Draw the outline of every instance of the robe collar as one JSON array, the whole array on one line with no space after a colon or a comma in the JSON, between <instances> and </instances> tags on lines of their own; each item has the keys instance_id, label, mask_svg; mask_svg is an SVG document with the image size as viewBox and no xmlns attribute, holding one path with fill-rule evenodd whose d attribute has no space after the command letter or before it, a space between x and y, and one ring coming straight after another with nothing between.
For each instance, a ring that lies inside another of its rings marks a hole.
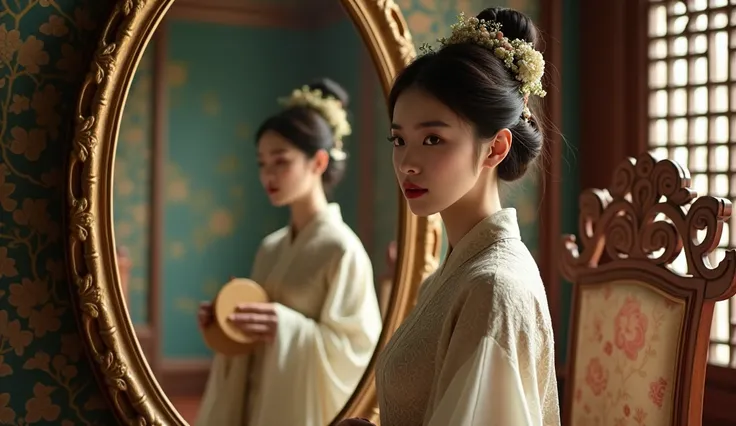
<instances>
[{"instance_id":1,"label":"robe collar","mask_svg":"<svg viewBox=\"0 0 736 426\"><path fill-rule=\"evenodd\" d=\"M316 214L296 236L295 240L292 226L288 226L287 243L293 245L304 235L309 235L321 223L328 223L330 222L335 223L343 221L339 204L335 203L328 203L323 209Z\"/></svg>"},{"instance_id":2,"label":"robe collar","mask_svg":"<svg viewBox=\"0 0 736 426\"><path fill-rule=\"evenodd\" d=\"M278 294L278 288L275 283L280 283L294 258L314 236L321 223L334 223L342 220L339 204L333 203L329 203L326 207L315 215L301 231L297 234L295 239L292 240L293 235L291 226L287 226L287 235L279 244L279 255L271 266L269 271L264 275L263 279L265 283L269 283L269 287L274 294Z\"/></svg>"},{"instance_id":3,"label":"robe collar","mask_svg":"<svg viewBox=\"0 0 736 426\"><path fill-rule=\"evenodd\" d=\"M451 251L444 261L440 271L440 277L445 278L483 250L502 240L509 239L521 239L521 235L515 208L505 208L487 217L474 226L458 243Z\"/></svg>"}]
</instances>

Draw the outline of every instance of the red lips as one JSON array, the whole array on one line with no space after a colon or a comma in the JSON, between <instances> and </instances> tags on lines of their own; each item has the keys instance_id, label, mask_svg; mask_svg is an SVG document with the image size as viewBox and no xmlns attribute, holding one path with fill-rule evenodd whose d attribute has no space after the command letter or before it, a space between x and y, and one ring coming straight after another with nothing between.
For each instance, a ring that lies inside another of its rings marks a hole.
<instances>
[{"instance_id":1,"label":"red lips","mask_svg":"<svg viewBox=\"0 0 736 426\"><path fill-rule=\"evenodd\" d=\"M426 194L428 190L412 183L408 181L404 181L403 186L402 184L404 190L404 194L407 199L413 199L418 198Z\"/></svg>"}]
</instances>

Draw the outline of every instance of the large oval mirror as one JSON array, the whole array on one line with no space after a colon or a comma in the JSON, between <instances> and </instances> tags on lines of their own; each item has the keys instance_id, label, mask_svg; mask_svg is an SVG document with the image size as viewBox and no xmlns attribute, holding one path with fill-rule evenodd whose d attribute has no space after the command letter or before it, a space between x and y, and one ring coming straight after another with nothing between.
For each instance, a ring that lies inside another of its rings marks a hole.
<instances>
[{"instance_id":1,"label":"large oval mirror","mask_svg":"<svg viewBox=\"0 0 736 426\"><path fill-rule=\"evenodd\" d=\"M69 181L72 226L70 258L82 298L80 313L93 357L97 360L122 420L126 423L263 426L281 424L324 426L346 416L374 417L373 358L413 305L419 282L436 267L440 244L439 221L412 217L399 194L391 166L385 91L395 72L413 57L413 47L398 7L391 1L358 0L278 3L183 0L153 0L139 3L122 0L111 17L80 99L76 141Z\"/></svg>"}]
</instances>

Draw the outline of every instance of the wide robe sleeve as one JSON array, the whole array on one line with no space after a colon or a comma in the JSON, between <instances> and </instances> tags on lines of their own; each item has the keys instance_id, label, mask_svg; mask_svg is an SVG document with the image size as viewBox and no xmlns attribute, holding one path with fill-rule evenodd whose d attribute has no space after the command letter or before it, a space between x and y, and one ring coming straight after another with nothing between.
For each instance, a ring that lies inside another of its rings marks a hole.
<instances>
[{"instance_id":1,"label":"wide robe sleeve","mask_svg":"<svg viewBox=\"0 0 736 426\"><path fill-rule=\"evenodd\" d=\"M211 425L228 426L242 426L246 410L247 380L249 373L250 355L231 356L215 353L211 366L200 406L194 426L207 426ZM266 258L264 244L261 244L256 254L252 268L251 276L258 277L262 276L267 267L264 263Z\"/></svg>"},{"instance_id":2,"label":"wide robe sleeve","mask_svg":"<svg viewBox=\"0 0 736 426\"><path fill-rule=\"evenodd\" d=\"M353 393L372 356L381 331L381 318L373 282L372 265L363 248L348 245L342 252L336 255L328 270L329 289L318 320L311 319L292 309L277 303L278 331L275 341L265 349L260 404L255 409L256 424L303 424L309 418L309 425L322 426L333 420ZM264 404L284 404L285 395L295 395L293 403L303 406L304 410L284 410L262 409ZM296 413L301 411L303 416L295 419Z\"/></svg>"},{"instance_id":3,"label":"wide robe sleeve","mask_svg":"<svg viewBox=\"0 0 736 426\"><path fill-rule=\"evenodd\" d=\"M538 319L542 309L530 292L514 291L510 294L493 284L485 282L473 285L459 304L453 318L448 318L444 332L448 345L441 356L432 393L432 403L425 416L424 425L429 426L461 425L466 426L554 426L559 425L559 416L547 409L558 401L549 401L551 395L556 395L556 381L549 377L554 374L554 353L551 349L546 356L540 356L545 350L546 340L540 336ZM530 306L537 306L537 313L529 310Z\"/></svg>"}]
</instances>

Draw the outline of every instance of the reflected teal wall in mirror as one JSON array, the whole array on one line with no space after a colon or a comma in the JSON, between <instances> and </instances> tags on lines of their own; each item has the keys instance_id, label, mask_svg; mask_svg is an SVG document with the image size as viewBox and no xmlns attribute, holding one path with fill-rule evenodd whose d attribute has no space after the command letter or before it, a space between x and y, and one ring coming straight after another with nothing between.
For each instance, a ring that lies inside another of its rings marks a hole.
<instances>
[{"instance_id":1,"label":"reflected teal wall in mirror","mask_svg":"<svg viewBox=\"0 0 736 426\"><path fill-rule=\"evenodd\" d=\"M113 215L116 245L127 249L131 266L128 284L128 308L135 324L148 324L148 289L150 252L149 247L149 203L151 195L151 152L152 134L154 129L152 88L153 72L153 44L151 44L146 54L141 61L131 87L121 124L115 162L114 176Z\"/></svg>"},{"instance_id":2,"label":"reflected teal wall in mirror","mask_svg":"<svg viewBox=\"0 0 736 426\"><path fill-rule=\"evenodd\" d=\"M385 134L385 103L379 106L372 101L380 90L369 59L351 22L346 16L314 31L256 28L177 20L170 20L166 26L168 100L165 225L162 259L164 280L159 305L162 310L162 351L165 358L200 358L210 355L201 340L181 333L182 327L195 327L196 308L200 300L211 298L230 275L247 276L258 244L265 235L286 224L288 211L270 206L258 180L253 136L257 127L266 116L278 110L277 98L288 95L292 89L316 77L327 76L339 82L351 95L350 111L353 133L345 143L350 156L346 175L334 193L334 200L340 204L346 221L362 238L373 259L376 278L382 276L387 266L383 263L385 247L396 233L396 186L366 192L389 198L383 205L381 221L361 210L360 206L374 206L362 189L375 184L371 175L373 158L364 161L366 149L372 150L377 134ZM116 172L115 224L117 245L126 245L134 258L130 289L131 313L135 324L146 324L148 263L146 231L149 217L133 212L148 212L150 177L142 169L150 169L151 124L139 117L151 108L149 59L153 50L149 48L136 75L126 109L116 164L122 164L126 172ZM191 48L202 44L218 48L201 50ZM224 59L222 52L231 52Z\"/></svg>"}]
</instances>

